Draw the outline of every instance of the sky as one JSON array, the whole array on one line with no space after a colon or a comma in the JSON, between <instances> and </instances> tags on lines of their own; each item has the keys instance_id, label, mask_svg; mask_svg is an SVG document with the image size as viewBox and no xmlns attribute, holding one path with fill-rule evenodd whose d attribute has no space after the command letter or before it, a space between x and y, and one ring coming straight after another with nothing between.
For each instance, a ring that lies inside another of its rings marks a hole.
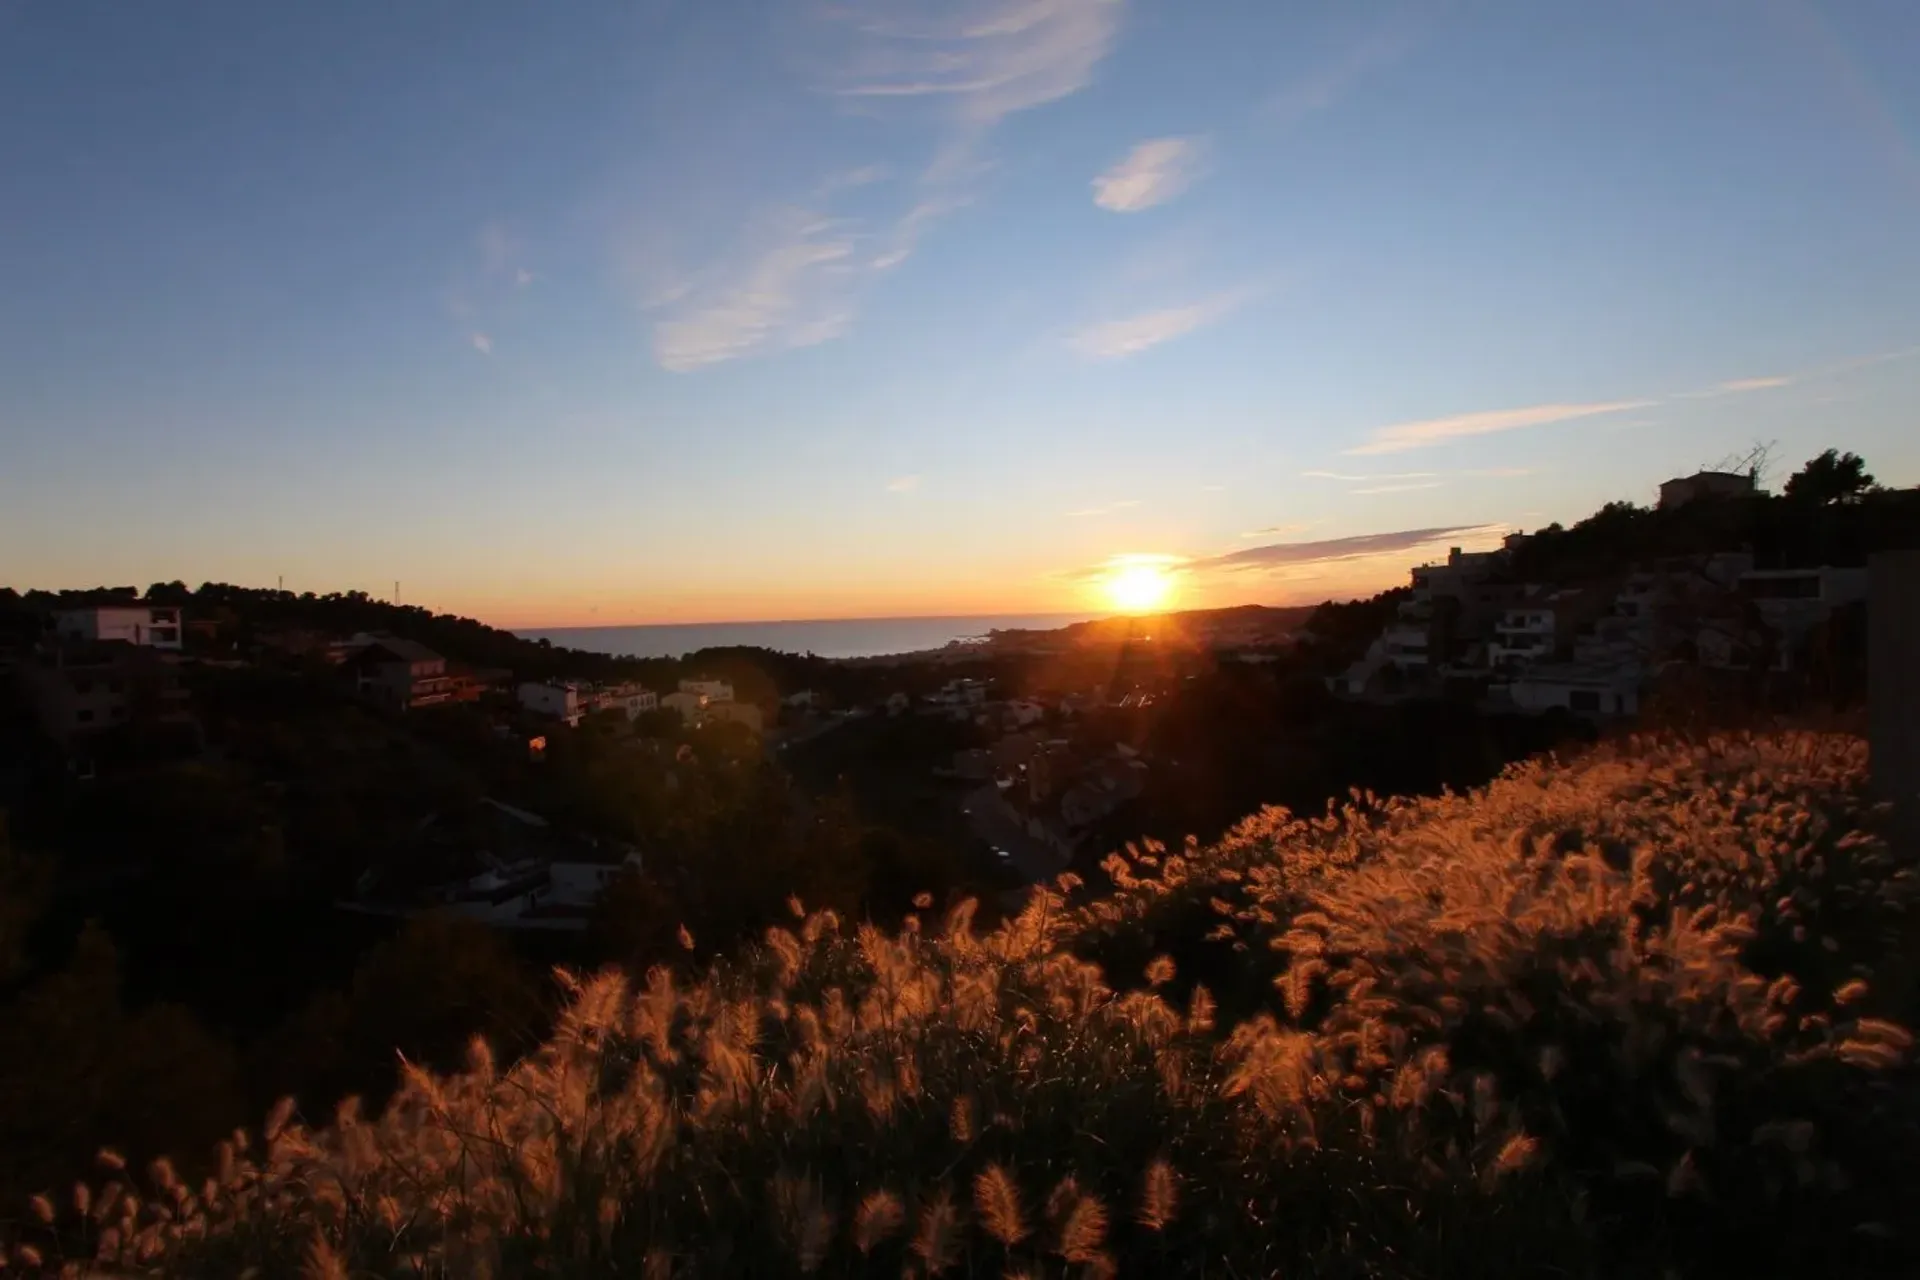
<instances>
[{"instance_id":1,"label":"sky","mask_svg":"<svg viewBox=\"0 0 1920 1280\"><path fill-rule=\"evenodd\" d=\"M340 0L324 5L0 1L0 583L22 588L210 581L377 593L514 627L1098 609L1112 565L1164 566L1182 606L1297 603L1371 593L1438 551L1584 515L1610 499L1650 502L1659 481L1771 443L1777 475L1830 445L1862 453L1883 484L1920 484L1920 6L1905 0L1618 0L1602 5L1499 0L1309 3L1245 0L578 0Z\"/></svg>"}]
</instances>

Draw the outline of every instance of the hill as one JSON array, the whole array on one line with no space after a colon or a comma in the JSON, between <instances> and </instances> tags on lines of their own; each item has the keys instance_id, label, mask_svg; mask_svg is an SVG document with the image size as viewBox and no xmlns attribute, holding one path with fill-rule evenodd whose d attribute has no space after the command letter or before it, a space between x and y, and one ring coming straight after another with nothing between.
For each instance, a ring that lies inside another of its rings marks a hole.
<instances>
[{"instance_id":1,"label":"hill","mask_svg":"<svg viewBox=\"0 0 1920 1280\"><path fill-rule=\"evenodd\" d=\"M1904 1023L1914 1012L1914 852L1888 847L1865 791L1865 746L1846 736L1792 735L1639 741L1517 767L1476 793L1380 803L1365 797L1316 819L1268 810L1211 848L1138 849L1110 860L1104 894L1066 877L993 932L975 932L969 902L891 934L803 909L759 945L714 965L569 979L571 1002L549 1042L513 1064L476 1042L468 1070L442 1076L415 1068L384 1114L303 1118L291 1100L189 1177L162 1163L135 1196L128 1174L35 1207L43 1223L16 1262L88 1257L175 1274L678 1276L824 1274L1323 1275L1910 1274L1920 1255L1904 1212L1920 1189L1920 1102Z\"/></svg>"}]
</instances>

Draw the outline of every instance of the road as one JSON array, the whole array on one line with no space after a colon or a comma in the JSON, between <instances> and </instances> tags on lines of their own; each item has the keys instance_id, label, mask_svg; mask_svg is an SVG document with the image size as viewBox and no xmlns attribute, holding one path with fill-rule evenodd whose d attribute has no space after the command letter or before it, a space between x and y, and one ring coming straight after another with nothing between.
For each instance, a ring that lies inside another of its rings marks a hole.
<instances>
[{"instance_id":1,"label":"road","mask_svg":"<svg viewBox=\"0 0 1920 1280\"><path fill-rule=\"evenodd\" d=\"M969 824L975 835L993 848L1005 851L1008 856L1003 860L1029 882L1051 879L1065 869L1068 858L1052 846L1028 833L1018 815L1001 796L996 785L990 783L969 793L964 802Z\"/></svg>"}]
</instances>

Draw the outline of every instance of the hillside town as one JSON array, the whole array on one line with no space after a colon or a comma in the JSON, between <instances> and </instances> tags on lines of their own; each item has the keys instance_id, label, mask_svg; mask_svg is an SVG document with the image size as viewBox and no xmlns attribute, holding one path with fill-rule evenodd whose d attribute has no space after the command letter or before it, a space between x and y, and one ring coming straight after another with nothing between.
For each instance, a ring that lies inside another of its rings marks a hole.
<instances>
[{"instance_id":1,"label":"hillside town","mask_svg":"<svg viewBox=\"0 0 1920 1280\"><path fill-rule=\"evenodd\" d=\"M1536 714L1554 711L1619 721L1637 716L1645 690L1666 670L1681 664L1724 673L1762 668L1786 673L1820 659L1814 647L1851 610L1860 611L1870 593L1866 566L1760 568L1751 550L1671 556L1636 565L1608 580L1568 584L1517 580L1512 569L1515 554L1530 541L1526 533L1512 533L1499 549L1477 552L1451 548L1444 562L1415 566L1393 616L1361 658L1328 679L1329 689L1348 697L1386 699L1463 695L1478 697L1486 707ZM1701 472L1661 484L1657 510L1675 511L1691 503L1755 495L1758 483L1752 474Z\"/></svg>"},{"instance_id":2,"label":"hillside town","mask_svg":"<svg viewBox=\"0 0 1920 1280\"><path fill-rule=\"evenodd\" d=\"M29 611L0 645L0 667L42 737L82 782L120 755L218 756L186 677L275 673L364 709L420 740L438 713L458 707L485 731L493 756L535 768L573 735L595 734L642 758L679 758L705 735L728 735L765 760L814 763L823 787L844 772L832 743L852 726L922 723L926 730L856 729L849 741L882 733L893 772L875 786L913 792L923 813L908 824L969 847L1013 884L1045 879L1097 853L1117 818L1157 785L1177 787L1169 751L1131 729L1179 703L1194 672L1227 667L1297 673L1338 658L1315 677L1337 700L1383 707L1431 702L1470 706L1486 717L1556 717L1601 728L1636 724L1654 693L1689 675L1751 693L1754 675L1790 680L1865 665L1869 625L1895 627L1912 561L1888 554L1867 563L1783 563L1749 546L1612 558L1600 571L1571 572L1543 554L1558 527L1411 568L1406 585L1369 602L1325 607L1301 625L1282 611L1212 611L1188 628L1139 618L1019 637L1019 646L950 675L951 661L814 667L861 672L860 692L758 679L749 697L727 676L695 667L656 687L588 655L538 648L539 670L454 660L416 637L375 628L335 635L310 627L239 627L233 608L122 598ZM646 858L633 840L566 830L509 795L489 795L481 818L422 813L413 855L365 867L341 906L366 913L454 912L499 928L582 929L600 891L624 869L644 870ZM1665 482L1645 519L1703 520L1764 495L1755 474L1705 471ZM1373 611L1378 627L1344 657L1329 630L1339 610ZM1876 706L1893 686L1887 659L1877 676ZM1899 716L1881 714L1882 736L1902 733Z\"/></svg>"}]
</instances>

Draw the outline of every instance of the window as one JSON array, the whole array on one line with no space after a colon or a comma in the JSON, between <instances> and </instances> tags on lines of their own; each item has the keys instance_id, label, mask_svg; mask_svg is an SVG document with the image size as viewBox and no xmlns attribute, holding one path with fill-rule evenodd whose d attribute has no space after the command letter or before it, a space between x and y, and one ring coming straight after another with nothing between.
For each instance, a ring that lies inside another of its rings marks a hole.
<instances>
[{"instance_id":1,"label":"window","mask_svg":"<svg viewBox=\"0 0 1920 1280\"><path fill-rule=\"evenodd\" d=\"M177 611L173 609L153 609L151 613L150 619L153 624L168 624L177 623L178 619Z\"/></svg>"},{"instance_id":2,"label":"window","mask_svg":"<svg viewBox=\"0 0 1920 1280\"><path fill-rule=\"evenodd\" d=\"M153 642L157 644L166 644L177 643L179 638L179 631L177 626L154 626L150 632Z\"/></svg>"}]
</instances>

